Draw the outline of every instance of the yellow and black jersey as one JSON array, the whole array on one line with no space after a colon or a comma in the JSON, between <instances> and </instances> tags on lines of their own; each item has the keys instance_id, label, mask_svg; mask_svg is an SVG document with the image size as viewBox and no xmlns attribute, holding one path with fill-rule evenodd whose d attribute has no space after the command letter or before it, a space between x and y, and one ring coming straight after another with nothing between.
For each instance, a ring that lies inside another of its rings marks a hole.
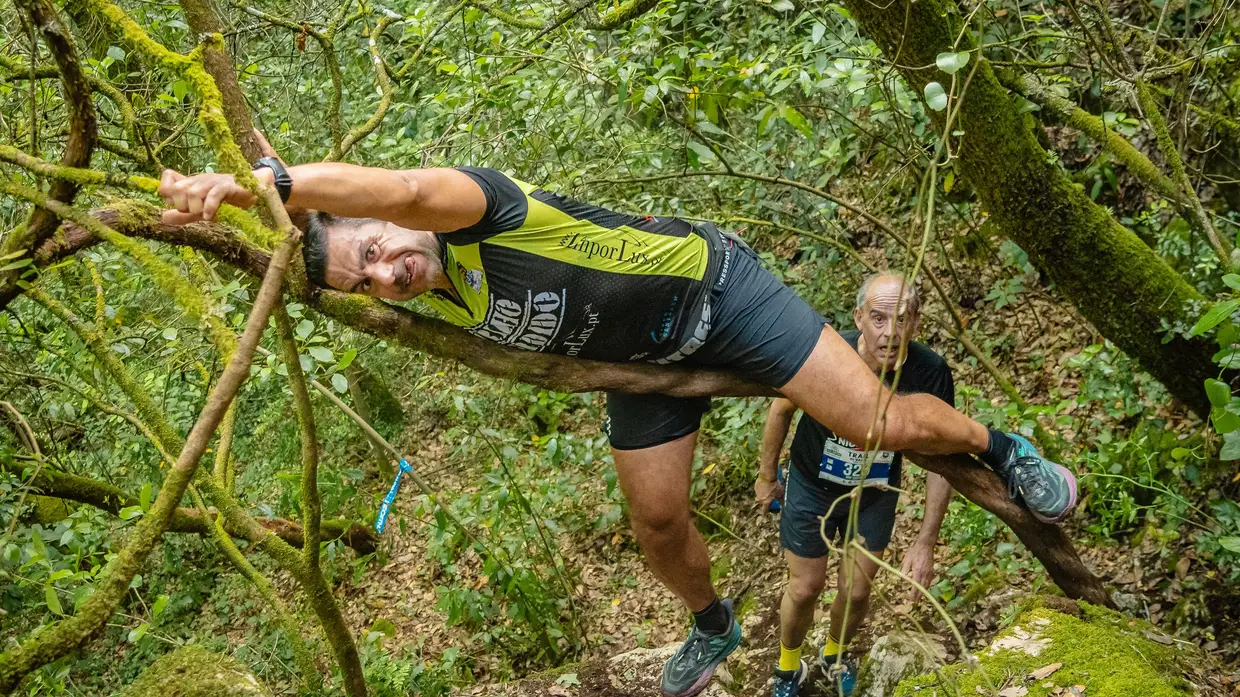
<instances>
[{"instance_id":1,"label":"yellow and black jersey","mask_svg":"<svg viewBox=\"0 0 1240 697\"><path fill-rule=\"evenodd\" d=\"M729 252L718 232L677 219L630 216L583 204L513 179L492 168L459 168L482 187L488 204L483 219L469 228L437 235L444 269L457 294L436 290L423 297L448 320L483 338L520 349L609 361L651 360L661 362L677 361L699 348L710 328L710 291L726 270Z\"/></svg>"}]
</instances>

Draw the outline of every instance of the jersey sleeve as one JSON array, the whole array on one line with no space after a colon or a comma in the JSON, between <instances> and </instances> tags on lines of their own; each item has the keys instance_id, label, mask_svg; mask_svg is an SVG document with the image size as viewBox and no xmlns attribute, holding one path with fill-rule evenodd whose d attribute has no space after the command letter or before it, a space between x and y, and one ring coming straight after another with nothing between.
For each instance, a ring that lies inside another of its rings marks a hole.
<instances>
[{"instance_id":1,"label":"jersey sleeve","mask_svg":"<svg viewBox=\"0 0 1240 697\"><path fill-rule=\"evenodd\" d=\"M932 383L934 387L931 393L951 406L955 407L955 399L954 380L951 369L946 360L940 357L938 366Z\"/></svg>"},{"instance_id":2,"label":"jersey sleeve","mask_svg":"<svg viewBox=\"0 0 1240 697\"><path fill-rule=\"evenodd\" d=\"M498 234L519 228L525 223L528 212L528 200L525 194L514 181L496 169L475 167L459 167L458 170L468 176L480 186L486 198L486 212L479 222L471 226L449 233L451 244L473 244Z\"/></svg>"}]
</instances>

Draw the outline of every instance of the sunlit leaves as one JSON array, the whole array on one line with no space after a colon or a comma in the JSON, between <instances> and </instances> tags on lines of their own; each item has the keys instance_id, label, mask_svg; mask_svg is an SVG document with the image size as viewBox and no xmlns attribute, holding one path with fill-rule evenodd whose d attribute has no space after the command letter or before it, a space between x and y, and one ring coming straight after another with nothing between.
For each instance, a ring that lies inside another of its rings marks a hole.
<instances>
[{"instance_id":1,"label":"sunlit leaves","mask_svg":"<svg viewBox=\"0 0 1240 697\"><path fill-rule=\"evenodd\" d=\"M948 97L942 85L938 81L933 81L926 84L923 91L926 103L929 108L935 111L943 111L948 106Z\"/></svg>"},{"instance_id":2,"label":"sunlit leaves","mask_svg":"<svg viewBox=\"0 0 1240 697\"><path fill-rule=\"evenodd\" d=\"M961 51L963 52L947 52L939 53L936 58L936 66L941 70L949 75L953 75L968 64L970 57L970 53Z\"/></svg>"}]
</instances>

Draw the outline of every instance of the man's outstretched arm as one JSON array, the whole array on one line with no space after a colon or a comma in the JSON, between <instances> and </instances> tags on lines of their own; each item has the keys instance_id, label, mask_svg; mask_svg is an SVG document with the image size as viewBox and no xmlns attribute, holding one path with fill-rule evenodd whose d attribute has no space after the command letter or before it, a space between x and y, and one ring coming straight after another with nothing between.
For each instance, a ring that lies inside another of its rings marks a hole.
<instances>
[{"instance_id":1,"label":"man's outstretched arm","mask_svg":"<svg viewBox=\"0 0 1240 697\"><path fill-rule=\"evenodd\" d=\"M293 184L286 204L291 208L314 209L341 216L374 218L412 229L446 232L462 229L481 221L488 205L483 190L468 175L453 169L390 170L339 163L314 163L288 167ZM186 176L172 170L164 170L159 193L171 209L164 214L164 223L183 224L200 220L212 220L222 202L246 209L255 203L255 196L236 183L231 175L208 173ZM275 175L271 169L264 167L253 171L260 183L271 186Z\"/></svg>"},{"instance_id":2,"label":"man's outstretched arm","mask_svg":"<svg viewBox=\"0 0 1240 697\"><path fill-rule=\"evenodd\" d=\"M773 499L782 499L784 491L777 478L778 461L792 421L797 409L794 403L784 398L775 398L770 406L760 449L759 471L755 486L755 497L765 511Z\"/></svg>"},{"instance_id":3,"label":"man's outstretched arm","mask_svg":"<svg viewBox=\"0 0 1240 697\"><path fill-rule=\"evenodd\" d=\"M921 528L917 538L907 551L901 570L922 586L929 586L934 576L934 550L937 544L946 511L954 490L944 477L935 473L927 472L926 496L925 511ZM914 591L914 597L920 595Z\"/></svg>"}]
</instances>

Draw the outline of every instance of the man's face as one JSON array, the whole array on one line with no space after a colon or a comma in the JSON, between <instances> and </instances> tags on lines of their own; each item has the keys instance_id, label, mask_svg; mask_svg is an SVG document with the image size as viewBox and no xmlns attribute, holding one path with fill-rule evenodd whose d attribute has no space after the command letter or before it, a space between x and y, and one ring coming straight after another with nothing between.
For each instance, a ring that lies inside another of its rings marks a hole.
<instances>
[{"instance_id":1,"label":"man's face","mask_svg":"<svg viewBox=\"0 0 1240 697\"><path fill-rule=\"evenodd\" d=\"M867 297L862 306L854 311L854 320L864 339L864 354L877 368L896 369L901 350L918 331L920 317L906 308L908 293L907 282L896 276L882 276L871 281Z\"/></svg>"},{"instance_id":2,"label":"man's face","mask_svg":"<svg viewBox=\"0 0 1240 697\"><path fill-rule=\"evenodd\" d=\"M373 220L356 225L336 224L327 233L327 264L325 276L329 285L340 290L359 293L385 299L401 301L408 300L433 288L442 274L437 245L431 233L403 228L383 221Z\"/></svg>"}]
</instances>

